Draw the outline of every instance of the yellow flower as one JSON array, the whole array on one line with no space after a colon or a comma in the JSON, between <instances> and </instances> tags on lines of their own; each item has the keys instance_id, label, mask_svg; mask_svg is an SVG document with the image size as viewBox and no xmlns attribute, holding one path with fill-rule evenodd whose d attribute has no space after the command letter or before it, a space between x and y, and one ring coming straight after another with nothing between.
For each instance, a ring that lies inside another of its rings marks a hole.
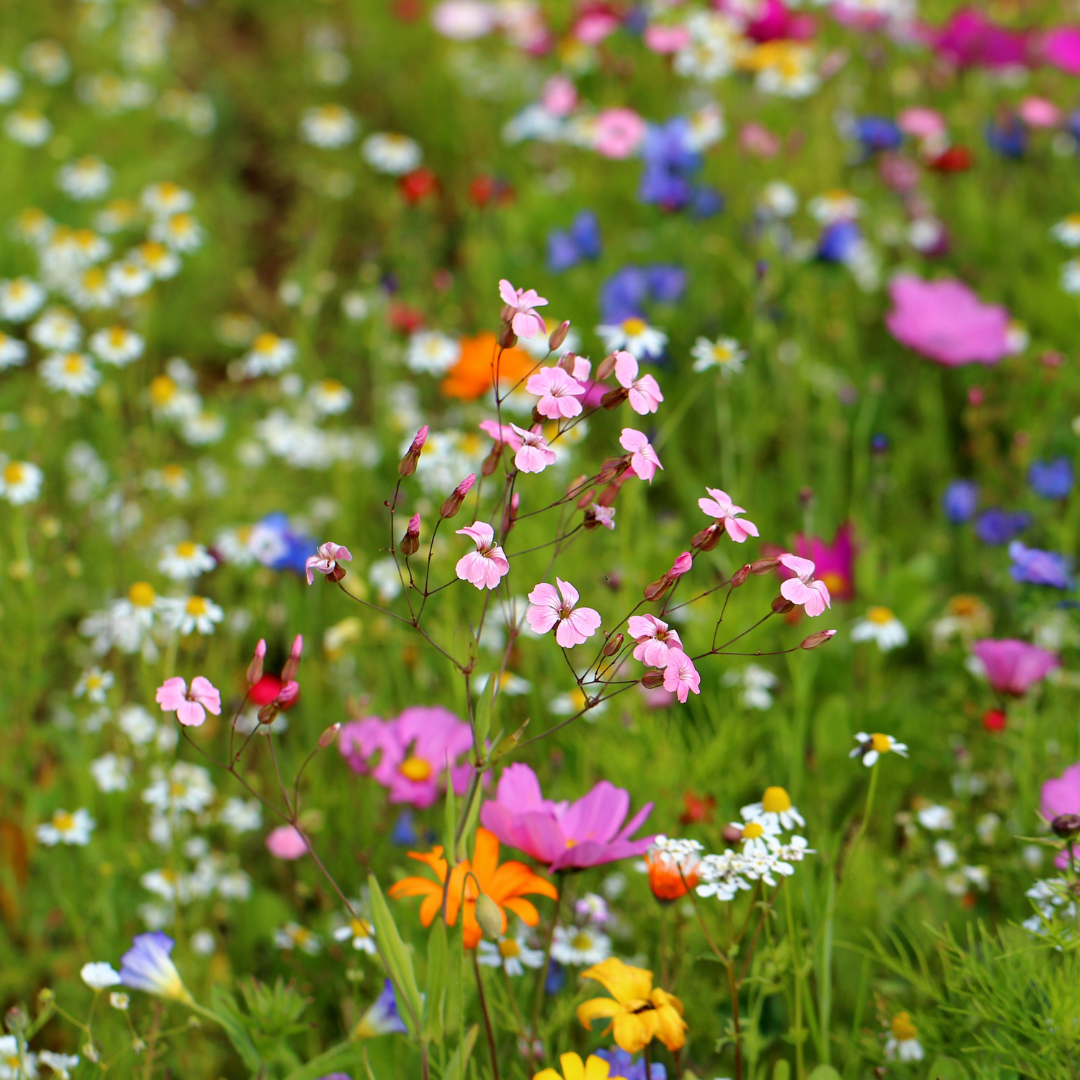
<instances>
[{"instance_id":1,"label":"yellow flower","mask_svg":"<svg viewBox=\"0 0 1080 1080\"><path fill-rule=\"evenodd\" d=\"M608 1080L610 1066L608 1062L596 1056L590 1056L583 1065L580 1055L573 1053L568 1053L560 1056L560 1061L563 1072L561 1076L554 1068L547 1068L534 1075L533 1080Z\"/></svg>"},{"instance_id":2,"label":"yellow flower","mask_svg":"<svg viewBox=\"0 0 1080 1080\"><path fill-rule=\"evenodd\" d=\"M577 1016L584 1027L591 1030L592 1020L599 1018L612 1018L611 1027L617 1045L631 1054L641 1051L655 1037L673 1052L684 1045L687 1025L682 1018L683 1006L680 1000L661 989L652 987L652 971L627 965L613 957L582 972L582 977L600 982L615 999L597 998L584 1002L577 1008Z\"/></svg>"}]
</instances>

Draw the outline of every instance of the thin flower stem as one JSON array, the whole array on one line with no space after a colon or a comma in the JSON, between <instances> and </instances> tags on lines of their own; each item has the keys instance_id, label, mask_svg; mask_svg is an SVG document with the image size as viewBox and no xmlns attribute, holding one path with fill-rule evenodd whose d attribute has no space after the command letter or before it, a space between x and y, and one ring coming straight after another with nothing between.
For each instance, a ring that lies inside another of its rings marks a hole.
<instances>
[{"instance_id":1,"label":"thin flower stem","mask_svg":"<svg viewBox=\"0 0 1080 1080\"><path fill-rule=\"evenodd\" d=\"M493 1080L500 1080L497 1050L491 1021L488 1008L479 965L477 958L476 949L472 951L472 960L478 992L478 996L485 1027L493 1076Z\"/></svg>"},{"instance_id":2,"label":"thin flower stem","mask_svg":"<svg viewBox=\"0 0 1080 1080\"><path fill-rule=\"evenodd\" d=\"M548 975L555 931L562 902L565 873L561 871L556 871L556 881L557 895L545 944L544 957L543 962L538 972L536 988L534 998L534 1005L531 1030L532 1040L538 1038L540 1016L542 1009L545 986Z\"/></svg>"}]
</instances>

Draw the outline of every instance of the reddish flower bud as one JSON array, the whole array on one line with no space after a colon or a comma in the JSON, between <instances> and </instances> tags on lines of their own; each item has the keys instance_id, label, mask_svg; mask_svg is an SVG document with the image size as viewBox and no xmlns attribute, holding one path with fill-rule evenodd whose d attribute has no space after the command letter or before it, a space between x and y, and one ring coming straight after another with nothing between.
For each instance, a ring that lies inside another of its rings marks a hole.
<instances>
[{"instance_id":1,"label":"reddish flower bud","mask_svg":"<svg viewBox=\"0 0 1080 1080\"><path fill-rule=\"evenodd\" d=\"M610 637L609 637L603 648L602 653L606 657L610 657L615 655L622 647L626 638L622 632L618 632Z\"/></svg>"},{"instance_id":2,"label":"reddish flower bud","mask_svg":"<svg viewBox=\"0 0 1080 1080\"><path fill-rule=\"evenodd\" d=\"M732 845L741 842L742 838L742 829L732 823L724 826L721 832L722 838L727 844Z\"/></svg>"},{"instance_id":3,"label":"reddish flower bud","mask_svg":"<svg viewBox=\"0 0 1080 1080\"><path fill-rule=\"evenodd\" d=\"M337 722L323 731L318 740L318 745L320 749L327 749L336 739L342 726L341 722Z\"/></svg>"},{"instance_id":4,"label":"reddish flower bud","mask_svg":"<svg viewBox=\"0 0 1080 1080\"><path fill-rule=\"evenodd\" d=\"M816 648L830 640L838 632L834 629L827 629L812 634L805 638L800 644L800 648L806 650L811 650Z\"/></svg>"},{"instance_id":5,"label":"reddish flower bud","mask_svg":"<svg viewBox=\"0 0 1080 1080\"><path fill-rule=\"evenodd\" d=\"M717 547L722 531L715 523L696 533L692 539L691 544L692 549L699 551L709 551Z\"/></svg>"},{"instance_id":6,"label":"reddish flower bud","mask_svg":"<svg viewBox=\"0 0 1080 1080\"><path fill-rule=\"evenodd\" d=\"M300 690L299 684L295 681L288 681L282 688L278 695L276 701L278 705L284 708L295 702L299 694Z\"/></svg>"},{"instance_id":7,"label":"reddish flower bud","mask_svg":"<svg viewBox=\"0 0 1080 1080\"><path fill-rule=\"evenodd\" d=\"M266 652L266 644L265 639L260 639L255 649L253 658L247 669L246 678L249 687L254 686L263 677L263 663Z\"/></svg>"},{"instance_id":8,"label":"reddish flower bud","mask_svg":"<svg viewBox=\"0 0 1080 1080\"><path fill-rule=\"evenodd\" d=\"M484 460L481 466L481 473L485 478L493 475L497 468L502 455L503 444L500 442L496 442L492 449Z\"/></svg>"},{"instance_id":9,"label":"reddish flower bud","mask_svg":"<svg viewBox=\"0 0 1080 1080\"><path fill-rule=\"evenodd\" d=\"M399 464L398 470L400 476L405 477L412 475L415 471L417 462L423 447L426 441L429 429L428 425L424 425L417 433L409 449Z\"/></svg>"},{"instance_id":10,"label":"reddish flower bud","mask_svg":"<svg viewBox=\"0 0 1080 1080\"><path fill-rule=\"evenodd\" d=\"M511 306L504 303L500 311L500 321L505 324L511 322L515 313L515 309Z\"/></svg>"},{"instance_id":11,"label":"reddish flower bud","mask_svg":"<svg viewBox=\"0 0 1080 1080\"><path fill-rule=\"evenodd\" d=\"M583 510L589 507L595 498L596 494L595 489L588 487L581 495L577 501L576 507Z\"/></svg>"},{"instance_id":12,"label":"reddish flower bud","mask_svg":"<svg viewBox=\"0 0 1080 1080\"><path fill-rule=\"evenodd\" d=\"M475 483L476 476L473 472L460 483L442 505L439 515L444 519L449 519L456 515L464 499Z\"/></svg>"},{"instance_id":13,"label":"reddish flower bud","mask_svg":"<svg viewBox=\"0 0 1080 1080\"><path fill-rule=\"evenodd\" d=\"M744 584L752 571L752 565L746 564L736 571L732 576L731 583L733 587L739 587Z\"/></svg>"},{"instance_id":14,"label":"reddish flower bud","mask_svg":"<svg viewBox=\"0 0 1080 1080\"><path fill-rule=\"evenodd\" d=\"M568 334L571 325L569 320L564 320L556 329L551 332L548 342L550 351L556 351L564 342Z\"/></svg>"},{"instance_id":15,"label":"reddish flower bud","mask_svg":"<svg viewBox=\"0 0 1080 1080\"><path fill-rule=\"evenodd\" d=\"M282 669L281 676L282 682L287 683L295 679L301 657L303 645L303 640L302 635L297 635L294 640L290 651L290 655Z\"/></svg>"},{"instance_id":16,"label":"reddish flower bud","mask_svg":"<svg viewBox=\"0 0 1080 1080\"><path fill-rule=\"evenodd\" d=\"M774 613L780 614L784 614L791 611L796 606L782 595L777 597L772 601L771 608Z\"/></svg>"},{"instance_id":17,"label":"reddish flower bud","mask_svg":"<svg viewBox=\"0 0 1080 1080\"><path fill-rule=\"evenodd\" d=\"M511 498L510 502L505 511L502 520L502 533L503 537L507 536L514 526L520 502L520 494L515 492Z\"/></svg>"},{"instance_id":18,"label":"reddish flower bud","mask_svg":"<svg viewBox=\"0 0 1080 1080\"><path fill-rule=\"evenodd\" d=\"M668 572L666 576L672 581L686 574L693 567L693 558L690 552L684 551L675 560L672 567Z\"/></svg>"},{"instance_id":19,"label":"reddish flower bud","mask_svg":"<svg viewBox=\"0 0 1080 1080\"><path fill-rule=\"evenodd\" d=\"M501 328L497 340L498 345L502 349L509 349L517 345L518 337L514 332L510 323L506 323Z\"/></svg>"},{"instance_id":20,"label":"reddish flower bud","mask_svg":"<svg viewBox=\"0 0 1080 1080\"><path fill-rule=\"evenodd\" d=\"M753 561L749 566L750 572L758 576L766 574L776 569L779 564L779 557L764 557Z\"/></svg>"},{"instance_id":21,"label":"reddish flower bud","mask_svg":"<svg viewBox=\"0 0 1080 1080\"><path fill-rule=\"evenodd\" d=\"M649 689L655 689L662 686L664 681L664 673L659 671L649 671L640 679L641 685Z\"/></svg>"},{"instance_id":22,"label":"reddish flower bud","mask_svg":"<svg viewBox=\"0 0 1080 1080\"><path fill-rule=\"evenodd\" d=\"M576 477L568 486L566 490L567 497L571 498L580 493L583 487L588 481L588 476L583 474Z\"/></svg>"},{"instance_id":23,"label":"reddish flower bud","mask_svg":"<svg viewBox=\"0 0 1080 1080\"><path fill-rule=\"evenodd\" d=\"M558 361L557 366L572 377L577 358L576 354L567 351Z\"/></svg>"},{"instance_id":24,"label":"reddish flower bud","mask_svg":"<svg viewBox=\"0 0 1080 1080\"><path fill-rule=\"evenodd\" d=\"M644 598L648 601L653 601L661 597L665 591L669 588L671 582L666 573L664 576L646 585L643 591Z\"/></svg>"},{"instance_id":25,"label":"reddish flower bud","mask_svg":"<svg viewBox=\"0 0 1080 1080\"><path fill-rule=\"evenodd\" d=\"M400 543L400 549L407 557L415 554L419 547L419 535L421 519L420 514L418 513L412 516L408 523L406 532Z\"/></svg>"},{"instance_id":26,"label":"reddish flower bud","mask_svg":"<svg viewBox=\"0 0 1080 1080\"><path fill-rule=\"evenodd\" d=\"M610 377L614 371L616 363L616 355L613 353L605 357L598 366L596 372L596 377L597 381L603 381Z\"/></svg>"},{"instance_id":27,"label":"reddish flower bud","mask_svg":"<svg viewBox=\"0 0 1080 1080\"><path fill-rule=\"evenodd\" d=\"M596 478L597 486L603 486L613 481L626 472L630 464L630 455L617 458L608 458L602 464Z\"/></svg>"},{"instance_id":28,"label":"reddish flower bud","mask_svg":"<svg viewBox=\"0 0 1080 1080\"><path fill-rule=\"evenodd\" d=\"M607 410L613 410L619 407L629 396L629 390L623 387L619 387L604 394L601 400L601 407Z\"/></svg>"}]
</instances>

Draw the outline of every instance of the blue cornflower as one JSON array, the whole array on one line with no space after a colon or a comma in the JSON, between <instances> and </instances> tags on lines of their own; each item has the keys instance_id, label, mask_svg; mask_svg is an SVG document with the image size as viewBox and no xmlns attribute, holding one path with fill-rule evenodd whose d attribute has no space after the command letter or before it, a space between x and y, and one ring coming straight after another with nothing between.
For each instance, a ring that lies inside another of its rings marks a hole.
<instances>
[{"instance_id":1,"label":"blue cornflower","mask_svg":"<svg viewBox=\"0 0 1080 1080\"><path fill-rule=\"evenodd\" d=\"M856 248L862 241L862 234L857 222L845 219L832 223L824 228L819 239L817 254L818 260L834 263L846 263L852 256Z\"/></svg>"},{"instance_id":2,"label":"blue cornflower","mask_svg":"<svg viewBox=\"0 0 1080 1080\"><path fill-rule=\"evenodd\" d=\"M617 324L629 318L645 318L644 306L647 302L672 303L679 299L686 287L686 272L677 266L658 264L647 267L626 266L606 280L601 287L600 299L601 321L605 324Z\"/></svg>"},{"instance_id":3,"label":"blue cornflower","mask_svg":"<svg viewBox=\"0 0 1080 1080\"><path fill-rule=\"evenodd\" d=\"M568 230L555 230L548 235L548 250L547 265L551 271L557 273L568 269L587 259L594 260L599 257L601 250L601 242L598 219L591 210L583 210L575 218Z\"/></svg>"},{"instance_id":4,"label":"blue cornflower","mask_svg":"<svg viewBox=\"0 0 1080 1080\"><path fill-rule=\"evenodd\" d=\"M352 1032L353 1039L369 1038L388 1033L406 1033L407 1029L398 1012L393 985L390 979L386 979L381 993L374 1003L370 1006Z\"/></svg>"},{"instance_id":5,"label":"blue cornflower","mask_svg":"<svg viewBox=\"0 0 1080 1080\"><path fill-rule=\"evenodd\" d=\"M1030 525L1032 520L1031 515L1021 511L1008 511L997 507L982 512L976 520L975 531L980 540L989 545L1003 545L1014 539L1017 535Z\"/></svg>"},{"instance_id":6,"label":"blue cornflower","mask_svg":"<svg viewBox=\"0 0 1080 1080\"><path fill-rule=\"evenodd\" d=\"M567 981L567 976L566 969L558 961L550 959L545 981L545 992L549 995L555 995L564 987Z\"/></svg>"},{"instance_id":7,"label":"blue cornflower","mask_svg":"<svg viewBox=\"0 0 1080 1080\"><path fill-rule=\"evenodd\" d=\"M264 517L253 529L248 544L258 561L273 570L290 570L302 576L306 574L305 564L308 557L316 553L317 543L314 539L296 531L290 526L287 515L282 512L272 512Z\"/></svg>"},{"instance_id":8,"label":"blue cornflower","mask_svg":"<svg viewBox=\"0 0 1080 1080\"><path fill-rule=\"evenodd\" d=\"M697 219L702 219L718 215L723 212L725 205L725 199L722 193L709 185L700 185L695 188L690 200L689 209L691 216Z\"/></svg>"},{"instance_id":9,"label":"blue cornflower","mask_svg":"<svg viewBox=\"0 0 1080 1080\"><path fill-rule=\"evenodd\" d=\"M1028 130L1019 118L1013 117L998 123L988 122L985 131L986 139L989 146L1004 157L1015 159L1021 159L1026 152L1028 140Z\"/></svg>"},{"instance_id":10,"label":"blue cornflower","mask_svg":"<svg viewBox=\"0 0 1080 1080\"><path fill-rule=\"evenodd\" d=\"M645 165L639 190L639 199L646 204L656 204L670 211L680 210L689 203L694 193L692 178L701 165L701 156L691 143L691 125L685 117L677 116L662 125L649 125L641 150Z\"/></svg>"},{"instance_id":11,"label":"blue cornflower","mask_svg":"<svg viewBox=\"0 0 1080 1080\"><path fill-rule=\"evenodd\" d=\"M624 1049L620 1048L606 1049L602 1048L595 1051L595 1055L610 1063L610 1075L627 1080L646 1080L646 1068L644 1056L636 1059ZM652 1080L667 1080L667 1074L664 1064L652 1063L650 1071Z\"/></svg>"},{"instance_id":12,"label":"blue cornflower","mask_svg":"<svg viewBox=\"0 0 1080 1080\"><path fill-rule=\"evenodd\" d=\"M948 520L951 524L957 525L965 523L974 517L977 509L979 487L974 481L958 479L951 482L946 489L942 498L943 509Z\"/></svg>"},{"instance_id":13,"label":"blue cornflower","mask_svg":"<svg viewBox=\"0 0 1080 1080\"><path fill-rule=\"evenodd\" d=\"M393 826L390 838L391 843L397 846L412 847L416 845L418 838L414 823L414 816L411 809L406 808L400 813Z\"/></svg>"},{"instance_id":14,"label":"blue cornflower","mask_svg":"<svg viewBox=\"0 0 1080 1080\"><path fill-rule=\"evenodd\" d=\"M902 144L903 136L897 124L885 117L865 116L854 121L853 132L854 136L869 153L896 149Z\"/></svg>"},{"instance_id":15,"label":"blue cornflower","mask_svg":"<svg viewBox=\"0 0 1080 1080\"><path fill-rule=\"evenodd\" d=\"M1028 481L1033 491L1039 496L1049 499L1065 499L1070 492L1074 482L1074 471L1071 463L1067 457L1060 457L1051 462L1038 461L1032 464L1028 473Z\"/></svg>"},{"instance_id":16,"label":"blue cornflower","mask_svg":"<svg viewBox=\"0 0 1080 1080\"><path fill-rule=\"evenodd\" d=\"M1027 547L1019 541L1012 541L1008 550L1013 563L1009 571L1014 580L1023 583L1049 586L1064 590L1073 588L1075 583L1069 571L1069 565L1065 556L1059 553Z\"/></svg>"}]
</instances>

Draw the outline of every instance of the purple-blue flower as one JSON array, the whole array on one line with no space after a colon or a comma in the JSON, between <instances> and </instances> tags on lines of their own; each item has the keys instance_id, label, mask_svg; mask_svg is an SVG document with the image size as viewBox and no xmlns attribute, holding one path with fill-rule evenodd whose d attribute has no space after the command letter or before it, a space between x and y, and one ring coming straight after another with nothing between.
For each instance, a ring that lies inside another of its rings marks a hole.
<instances>
[{"instance_id":1,"label":"purple-blue flower","mask_svg":"<svg viewBox=\"0 0 1080 1080\"><path fill-rule=\"evenodd\" d=\"M1068 497L1074 482L1074 471L1071 463L1067 457L1060 457L1050 462L1037 461L1032 464L1028 473L1028 481L1033 491L1043 498L1060 500Z\"/></svg>"},{"instance_id":2,"label":"purple-blue flower","mask_svg":"<svg viewBox=\"0 0 1080 1080\"><path fill-rule=\"evenodd\" d=\"M122 956L120 972L122 985L168 999L190 1003L192 999L170 957L175 941L160 930L136 935L131 949Z\"/></svg>"},{"instance_id":3,"label":"purple-blue flower","mask_svg":"<svg viewBox=\"0 0 1080 1080\"><path fill-rule=\"evenodd\" d=\"M946 517L950 523L956 525L965 523L973 518L977 510L979 486L973 481L958 479L951 482L947 487L942 498L942 504Z\"/></svg>"},{"instance_id":4,"label":"purple-blue flower","mask_svg":"<svg viewBox=\"0 0 1080 1080\"><path fill-rule=\"evenodd\" d=\"M854 123L853 132L854 136L869 153L895 149L901 145L903 136L897 124L886 118L875 116L866 116L857 119Z\"/></svg>"},{"instance_id":5,"label":"purple-blue flower","mask_svg":"<svg viewBox=\"0 0 1080 1080\"><path fill-rule=\"evenodd\" d=\"M647 302L672 303L678 300L686 286L686 272L679 267L665 264L658 264L647 267L626 266L606 280L601 287L600 304L602 323L615 324L632 317L645 318L644 306Z\"/></svg>"},{"instance_id":6,"label":"purple-blue flower","mask_svg":"<svg viewBox=\"0 0 1080 1080\"><path fill-rule=\"evenodd\" d=\"M1013 562L1010 568L1010 574L1014 580L1023 583L1049 586L1063 590L1073 588L1075 583L1069 571L1069 565L1065 556L1059 553L1026 547L1021 541L1013 541L1009 546L1009 554Z\"/></svg>"},{"instance_id":7,"label":"purple-blue flower","mask_svg":"<svg viewBox=\"0 0 1080 1080\"><path fill-rule=\"evenodd\" d=\"M1031 524L1031 515L1021 511L1009 511L998 508L992 508L981 513L976 520L975 531L979 539L988 545L1002 545L1008 543Z\"/></svg>"},{"instance_id":8,"label":"purple-blue flower","mask_svg":"<svg viewBox=\"0 0 1080 1080\"><path fill-rule=\"evenodd\" d=\"M984 130L989 147L1005 157L1015 159L1024 158L1028 142L1028 130L1022 121L1015 116L999 123L989 122Z\"/></svg>"},{"instance_id":9,"label":"purple-blue flower","mask_svg":"<svg viewBox=\"0 0 1080 1080\"><path fill-rule=\"evenodd\" d=\"M845 263L851 258L862 239L862 233L857 223L850 220L841 220L824 227L818 243L817 256L820 261L835 263Z\"/></svg>"},{"instance_id":10,"label":"purple-blue flower","mask_svg":"<svg viewBox=\"0 0 1080 1080\"><path fill-rule=\"evenodd\" d=\"M645 165L639 190L639 198L643 203L656 204L670 211L680 210L689 203L693 194L692 178L701 165L700 155L691 145L691 129L688 119L677 115L663 125L649 125L641 150Z\"/></svg>"},{"instance_id":11,"label":"purple-blue flower","mask_svg":"<svg viewBox=\"0 0 1080 1080\"><path fill-rule=\"evenodd\" d=\"M547 263L550 270L557 273L568 269L587 259L592 260L599 257L601 249L601 241L597 217L592 211L583 210L576 216L568 231L556 230L549 234Z\"/></svg>"},{"instance_id":12,"label":"purple-blue flower","mask_svg":"<svg viewBox=\"0 0 1080 1080\"><path fill-rule=\"evenodd\" d=\"M405 1033L407 1030L398 1013L393 985L390 979L386 979L382 992L361 1018L353 1032L353 1039L370 1038L389 1033Z\"/></svg>"},{"instance_id":13,"label":"purple-blue flower","mask_svg":"<svg viewBox=\"0 0 1080 1080\"><path fill-rule=\"evenodd\" d=\"M646 1080L646 1068L644 1056L636 1059L623 1048L615 1048L609 1049L603 1048L595 1051L595 1055L609 1062L611 1075L626 1080ZM665 1065L658 1063L652 1063L650 1071L651 1080L666 1080L667 1076Z\"/></svg>"}]
</instances>

